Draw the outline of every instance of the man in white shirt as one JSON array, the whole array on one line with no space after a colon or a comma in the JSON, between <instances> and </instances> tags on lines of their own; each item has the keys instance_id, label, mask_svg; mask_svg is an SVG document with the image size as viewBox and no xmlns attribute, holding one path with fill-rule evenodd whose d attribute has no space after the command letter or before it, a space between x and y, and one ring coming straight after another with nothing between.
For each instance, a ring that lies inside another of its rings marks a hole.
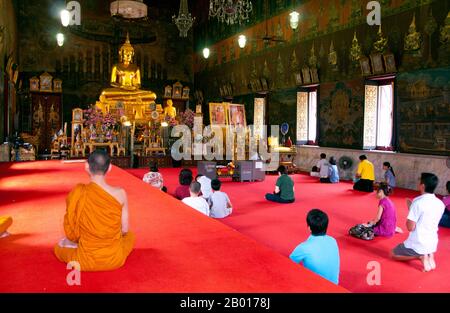
<instances>
[{"instance_id":1,"label":"man in white shirt","mask_svg":"<svg viewBox=\"0 0 450 313\"><path fill-rule=\"evenodd\" d=\"M212 193L211 180L211 179L201 174L200 174L196 176L196 181L200 183L201 187L201 191L202 195L203 198L208 201Z\"/></svg>"},{"instance_id":2,"label":"man in white shirt","mask_svg":"<svg viewBox=\"0 0 450 313\"><path fill-rule=\"evenodd\" d=\"M434 254L437 250L438 242L438 225L445 208L444 204L433 194L438 184L438 177L431 173L422 173L418 187L421 196L415 198L412 202L408 198L407 202L409 209L406 226L410 234L406 241L393 249L392 254L393 259L400 261L407 261L415 259L420 259L424 267L424 271L427 272L436 269L436 264L434 258Z\"/></svg>"},{"instance_id":3,"label":"man in white shirt","mask_svg":"<svg viewBox=\"0 0 450 313\"><path fill-rule=\"evenodd\" d=\"M206 200L202 197L199 196L199 195L201 188L201 184L195 181L190 184L190 197L184 198L182 202L196 210L208 216L210 215L210 209L209 205Z\"/></svg>"}]
</instances>

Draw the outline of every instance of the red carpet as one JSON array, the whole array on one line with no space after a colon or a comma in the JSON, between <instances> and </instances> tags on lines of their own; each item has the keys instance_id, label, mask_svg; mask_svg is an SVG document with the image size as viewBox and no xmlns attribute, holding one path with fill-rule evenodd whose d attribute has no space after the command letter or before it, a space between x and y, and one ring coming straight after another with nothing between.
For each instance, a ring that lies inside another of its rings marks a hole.
<instances>
[{"instance_id":1,"label":"red carpet","mask_svg":"<svg viewBox=\"0 0 450 313\"><path fill-rule=\"evenodd\" d=\"M280 222L288 216L278 216L277 225L268 228L267 219L274 223L273 212L265 216L269 210L263 205L257 209L261 217L251 216L256 208L254 202L246 211L241 206L237 210L236 215L227 222L234 227L241 221L241 232L250 236L245 236L220 222L200 214L173 198L143 183L138 179L118 168L114 168L109 177L110 184L123 186L128 194L130 206L130 225L136 236L136 244L124 267L113 272L81 273L81 286L67 286L66 277L69 272L64 264L59 262L53 254L53 245L64 235L62 224L65 208L65 196L76 183L88 181L83 164L64 164L60 160L28 163L0 163L0 215L12 215L15 221L10 229L12 236L0 240L0 292L345 292L345 290L296 265L282 255L250 238L256 229L266 229L266 236L274 236L277 228L292 237ZM255 184L251 195L243 201L248 201L258 196L259 191L269 184ZM286 241L281 238L273 238L276 250L277 243ZM242 216L248 214L248 223L243 223ZM303 227L299 226L296 232L300 236ZM249 184L234 187L241 188Z\"/></svg>"},{"instance_id":2,"label":"red carpet","mask_svg":"<svg viewBox=\"0 0 450 313\"><path fill-rule=\"evenodd\" d=\"M335 185L321 184L315 179L305 175L293 175L296 186L296 204L280 205L269 203L264 200L264 193L273 191L276 176L268 176L263 183L236 183L225 180L222 190L228 193L234 207L234 213L221 222L287 257L296 245L307 238L306 215L311 208L319 208L328 213L330 219L329 234L337 239L341 256L341 266L340 285L351 291L358 292L450 292L450 229L441 228L439 232L439 244L436 256L437 269L429 273L422 273L420 261L413 261L408 263L396 262L388 258L390 250L407 238L405 222L407 214L405 198L413 198L418 194L412 191L397 189L391 199L396 203L398 224L405 232L392 238L377 238L369 243L347 235L348 229L355 224L367 221L375 217L378 201L373 194L367 194L353 191L350 183L342 183ZM381 286L369 286L366 279L369 272L367 266L370 261L378 261L381 267ZM177 184L178 169L161 169L170 193ZM147 170L130 170L128 171L141 178Z\"/></svg>"}]
</instances>

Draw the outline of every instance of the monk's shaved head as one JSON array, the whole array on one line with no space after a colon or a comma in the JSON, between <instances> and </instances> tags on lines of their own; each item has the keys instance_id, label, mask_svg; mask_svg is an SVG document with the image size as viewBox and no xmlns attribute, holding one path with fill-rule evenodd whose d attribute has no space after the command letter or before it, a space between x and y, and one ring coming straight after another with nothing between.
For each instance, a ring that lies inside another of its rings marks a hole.
<instances>
[{"instance_id":1,"label":"monk's shaved head","mask_svg":"<svg viewBox=\"0 0 450 313\"><path fill-rule=\"evenodd\" d=\"M105 175L107 172L109 168L111 161L111 159L109 155L103 150L95 150L94 152L90 154L88 159L89 169L90 173L96 175Z\"/></svg>"}]
</instances>

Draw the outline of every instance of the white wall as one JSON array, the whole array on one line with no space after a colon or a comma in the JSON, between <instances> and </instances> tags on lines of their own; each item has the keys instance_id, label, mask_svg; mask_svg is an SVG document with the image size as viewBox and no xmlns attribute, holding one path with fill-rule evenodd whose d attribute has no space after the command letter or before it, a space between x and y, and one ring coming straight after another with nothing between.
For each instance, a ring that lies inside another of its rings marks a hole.
<instances>
[{"instance_id":1,"label":"white wall","mask_svg":"<svg viewBox=\"0 0 450 313\"><path fill-rule=\"evenodd\" d=\"M355 150L335 148L329 148L309 146L298 146L295 164L303 171L310 171L313 166L317 163L320 153L327 153L327 159L333 155L337 161L343 156L347 156L353 159L353 168L346 172L340 171L340 175L341 179L350 179L355 173L359 160L360 154L365 154L370 161L374 164L376 177L376 181L381 181L385 175L382 167L383 162L390 162L395 172L396 176L397 186L399 187L416 190L419 177L422 172L430 172L436 174L439 179L439 184L436 193L443 195L447 194L445 186L446 182L450 180L450 170L446 164L447 157L441 156L419 155L388 152L377 151Z\"/></svg>"}]
</instances>

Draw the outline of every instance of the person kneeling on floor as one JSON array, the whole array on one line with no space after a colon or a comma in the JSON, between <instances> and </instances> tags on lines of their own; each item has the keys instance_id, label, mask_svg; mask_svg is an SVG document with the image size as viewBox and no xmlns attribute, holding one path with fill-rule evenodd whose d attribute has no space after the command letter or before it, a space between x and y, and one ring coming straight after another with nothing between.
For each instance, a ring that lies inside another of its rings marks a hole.
<instances>
[{"instance_id":1,"label":"person kneeling on floor","mask_svg":"<svg viewBox=\"0 0 450 313\"><path fill-rule=\"evenodd\" d=\"M392 250L392 255L393 259L399 261L408 261L416 259L421 259L423 266L423 271L427 272L436 269L434 254L437 250L438 242L438 225L445 209L444 203L435 196L434 192L438 184L438 177L431 173L422 173L418 187L421 195L412 201L407 198L407 203L409 210L406 226L410 234L406 241L400 244Z\"/></svg>"},{"instance_id":2,"label":"person kneeling on floor","mask_svg":"<svg viewBox=\"0 0 450 313\"><path fill-rule=\"evenodd\" d=\"M294 183L292 179L288 175L287 169L284 165L280 165L277 170L279 177L277 180L274 193L272 194L269 193L265 195L266 200L274 202L283 203L292 203L295 201L294 188Z\"/></svg>"},{"instance_id":3,"label":"person kneeling on floor","mask_svg":"<svg viewBox=\"0 0 450 313\"><path fill-rule=\"evenodd\" d=\"M361 155L359 158L360 162L357 170L355 183L352 189L365 192L373 192L373 188L375 177L374 167L372 163L368 161L366 155Z\"/></svg>"}]
</instances>

